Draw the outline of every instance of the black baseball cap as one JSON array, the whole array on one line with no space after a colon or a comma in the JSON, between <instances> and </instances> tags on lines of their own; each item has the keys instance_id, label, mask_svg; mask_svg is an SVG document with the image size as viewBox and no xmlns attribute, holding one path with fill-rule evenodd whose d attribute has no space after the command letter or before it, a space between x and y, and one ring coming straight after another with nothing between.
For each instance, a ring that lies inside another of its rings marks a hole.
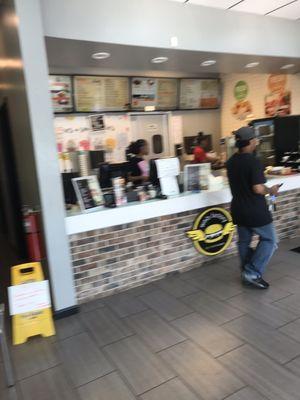
<instances>
[{"instance_id":1,"label":"black baseball cap","mask_svg":"<svg viewBox=\"0 0 300 400\"><path fill-rule=\"evenodd\" d=\"M237 141L248 141L253 139L256 137L255 132L253 127L245 126L246 127L241 127L241 128L234 132L235 137Z\"/></svg>"}]
</instances>

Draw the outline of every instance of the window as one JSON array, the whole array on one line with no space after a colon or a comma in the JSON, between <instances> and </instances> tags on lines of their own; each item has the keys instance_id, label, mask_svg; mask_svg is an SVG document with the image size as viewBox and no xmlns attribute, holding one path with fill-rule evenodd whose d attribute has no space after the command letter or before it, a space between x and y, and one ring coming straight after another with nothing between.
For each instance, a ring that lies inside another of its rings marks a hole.
<instances>
[{"instance_id":1,"label":"window","mask_svg":"<svg viewBox=\"0 0 300 400\"><path fill-rule=\"evenodd\" d=\"M155 154L159 154L163 153L163 140L162 135L158 134L154 135L153 135L152 139L153 153Z\"/></svg>"}]
</instances>

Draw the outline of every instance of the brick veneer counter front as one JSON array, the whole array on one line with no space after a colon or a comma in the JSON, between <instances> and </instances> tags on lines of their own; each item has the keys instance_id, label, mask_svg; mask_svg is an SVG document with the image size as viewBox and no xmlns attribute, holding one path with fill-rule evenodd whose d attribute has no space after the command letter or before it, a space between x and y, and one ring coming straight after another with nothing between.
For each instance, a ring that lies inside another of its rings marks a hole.
<instances>
[{"instance_id":1,"label":"brick veneer counter front","mask_svg":"<svg viewBox=\"0 0 300 400\"><path fill-rule=\"evenodd\" d=\"M201 266L205 261L213 259L201 255L195 250L191 240L187 238L185 232L190 229L196 216L205 206L184 211L159 215L161 204L167 204L162 201L151 204L156 204L156 216L152 218L139 219L132 222L119 224L115 221L111 221L111 226L84 231L78 227L79 232L69 235L76 289L79 302L85 302L97 297L105 296L156 280L171 272L182 271ZM300 176L297 182L293 180L284 179L286 188L299 187L299 188L283 191L277 201L277 210L274 216L279 239L292 237L299 233L300 189ZM228 192L222 191L209 193L215 200L221 197L227 200L223 202L208 202L207 206L218 205L229 208ZM236 253L235 239L232 244L221 257L228 257ZM142 205L132 206L120 209L129 213L135 213L135 209ZM87 216L89 217L99 213L94 213ZM184 196L185 200L192 197ZM204 195L200 194L191 196Z\"/></svg>"}]
</instances>

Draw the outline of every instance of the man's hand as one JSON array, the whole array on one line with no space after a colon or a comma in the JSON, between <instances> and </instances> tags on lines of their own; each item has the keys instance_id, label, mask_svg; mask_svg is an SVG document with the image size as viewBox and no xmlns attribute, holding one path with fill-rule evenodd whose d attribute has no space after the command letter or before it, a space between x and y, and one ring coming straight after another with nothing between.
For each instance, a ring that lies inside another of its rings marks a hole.
<instances>
[{"instance_id":1,"label":"man's hand","mask_svg":"<svg viewBox=\"0 0 300 400\"><path fill-rule=\"evenodd\" d=\"M281 185L275 185L271 187L270 190L270 194L276 196L278 195L279 189Z\"/></svg>"},{"instance_id":2,"label":"man's hand","mask_svg":"<svg viewBox=\"0 0 300 400\"><path fill-rule=\"evenodd\" d=\"M276 197L277 193L278 195L279 189L281 185L275 185L271 187L270 188L263 184L258 184L260 185L254 185L253 188L254 193L262 195L268 195L266 194L275 195Z\"/></svg>"}]
</instances>

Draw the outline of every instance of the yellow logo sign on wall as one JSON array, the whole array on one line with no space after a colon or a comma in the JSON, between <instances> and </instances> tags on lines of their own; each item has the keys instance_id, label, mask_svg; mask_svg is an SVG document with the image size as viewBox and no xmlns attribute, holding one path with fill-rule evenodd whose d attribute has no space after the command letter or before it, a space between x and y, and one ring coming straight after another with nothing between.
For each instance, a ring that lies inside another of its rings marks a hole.
<instances>
[{"instance_id":1,"label":"yellow logo sign on wall","mask_svg":"<svg viewBox=\"0 0 300 400\"><path fill-rule=\"evenodd\" d=\"M224 209L220 208L211 208L198 215L194 222L192 230L187 232L187 236L192 240L195 247L199 252L208 256L211 256L220 254L228 248L232 240L234 232L234 225L230 213Z\"/></svg>"}]
</instances>

